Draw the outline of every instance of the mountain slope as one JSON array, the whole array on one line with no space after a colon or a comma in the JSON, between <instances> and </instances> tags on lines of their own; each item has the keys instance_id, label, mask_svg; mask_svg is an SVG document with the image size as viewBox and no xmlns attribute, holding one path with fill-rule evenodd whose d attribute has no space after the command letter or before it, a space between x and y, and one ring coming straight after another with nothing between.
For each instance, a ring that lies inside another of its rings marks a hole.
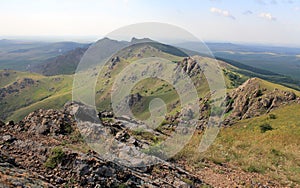
<instances>
[{"instance_id":1,"label":"mountain slope","mask_svg":"<svg viewBox=\"0 0 300 188\"><path fill-rule=\"evenodd\" d=\"M50 100L42 106L38 107L47 108L51 107L54 108L61 108L65 102L71 99L72 76L61 76L47 77L40 75L36 74L11 71L5 70L7 71L0 71L0 75L3 75L5 82L1 87L0 92L0 118L4 120L13 114L17 113L27 107L38 103L52 97L56 96L57 98L54 100ZM26 115L26 113L22 112L21 115ZM67 98L65 93L68 93Z\"/></svg>"},{"instance_id":2,"label":"mountain slope","mask_svg":"<svg viewBox=\"0 0 300 188\"><path fill-rule=\"evenodd\" d=\"M298 104L290 104L277 109L268 114L258 117L240 121L229 128L223 128L215 142L205 155L211 160L221 164L230 164L239 166L246 171L270 176L273 179L275 179L281 182L283 186L292 187L300 184L299 171L300 173L300 139L299 113L300 105Z\"/></svg>"},{"instance_id":3,"label":"mountain slope","mask_svg":"<svg viewBox=\"0 0 300 188\"><path fill-rule=\"evenodd\" d=\"M75 49L70 51L56 57L48 59L44 62L30 67L29 70L33 72L39 73L48 76L54 75L69 74L74 74L77 67L82 57L86 50L86 48L77 48Z\"/></svg>"},{"instance_id":4,"label":"mountain slope","mask_svg":"<svg viewBox=\"0 0 300 188\"><path fill-rule=\"evenodd\" d=\"M7 40L0 40L0 69L10 69L22 71L28 70L31 66L42 63L46 60L53 57L60 55L77 48L86 48L89 44L84 44L72 42L57 42L55 43L45 42L25 41Z\"/></svg>"}]
</instances>

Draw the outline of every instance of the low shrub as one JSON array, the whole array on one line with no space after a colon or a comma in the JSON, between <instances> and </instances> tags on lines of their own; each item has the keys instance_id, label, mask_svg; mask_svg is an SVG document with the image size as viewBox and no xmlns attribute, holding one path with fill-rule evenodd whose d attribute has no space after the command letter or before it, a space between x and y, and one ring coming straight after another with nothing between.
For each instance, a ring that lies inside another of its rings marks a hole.
<instances>
[{"instance_id":1,"label":"low shrub","mask_svg":"<svg viewBox=\"0 0 300 188\"><path fill-rule=\"evenodd\" d=\"M273 128L270 124L266 123L265 123L261 125L260 124L260 129L262 133L265 133L267 131L273 130Z\"/></svg>"},{"instance_id":2,"label":"low shrub","mask_svg":"<svg viewBox=\"0 0 300 188\"><path fill-rule=\"evenodd\" d=\"M60 163L65 155L64 151L60 147L56 147L54 148L53 148L49 157L45 163L45 167L53 169L54 168Z\"/></svg>"},{"instance_id":3,"label":"low shrub","mask_svg":"<svg viewBox=\"0 0 300 188\"><path fill-rule=\"evenodd\" d=\"M272 119L276 119L276 115L274 114L269 114L269 118Z\"/></svg>"}]
</instances>

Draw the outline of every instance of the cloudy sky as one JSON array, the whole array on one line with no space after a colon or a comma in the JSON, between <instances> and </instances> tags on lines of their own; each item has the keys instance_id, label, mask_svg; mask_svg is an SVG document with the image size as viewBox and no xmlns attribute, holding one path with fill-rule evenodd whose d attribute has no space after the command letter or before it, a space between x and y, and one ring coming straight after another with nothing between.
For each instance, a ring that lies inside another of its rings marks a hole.
<instances>
[{"instance_id":1,"label":"cloudy sky","mask_svg":"<svg viewBox=\"0 0 300 188\"><path fill-rule=\"evenodd\" d=\"M103 36L112 31L122 26L142 22L159 22L172 24L184 28L199 38L206 41L237 42L271 44L300 46L300 0L247 0L243 1L231 0L119 0L13 0L0 2L0 38L4 38L10 36L62 36L67 38L74 37L91 36L95 38Z\"/></svg>"}]
</instances>

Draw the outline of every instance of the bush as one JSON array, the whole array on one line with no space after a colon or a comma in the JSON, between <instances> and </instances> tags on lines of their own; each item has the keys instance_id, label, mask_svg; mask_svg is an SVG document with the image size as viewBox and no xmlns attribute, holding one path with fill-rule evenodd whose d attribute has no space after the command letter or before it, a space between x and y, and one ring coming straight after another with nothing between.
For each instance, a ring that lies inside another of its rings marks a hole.
<instances>
[{"instance_id":1,"label":"bush","mask_svg":"<svg viewBox=\"0 0 300 188\"><path fill-rule=\"evenodd\" d=\"M269 114L269 118L272 119L276 119L276 115L274 114Z\"/></svg>"},{"instance_id":2,"label":"bush","mask_svg":"<svg viewBox=\"0 0 300 188\"><path fill-rule=\"evenodd\" d=\"M54 168L60 163L65 155L64 151L60 147L56 147L52 149L51 154L45 163L45 167L53 169Z\"/></svg>"},{"instance_id":3,"label":"bush","mask_svg":"<svg viewBox=\"0 0 300 188\"><path fill-rule=\"evenodd\" d=\"M270 124L266 123L265 123L261 125L260 126L261 132L263 133L267 131L273 130L272 126Z\"/></svg>"}]
</instances>

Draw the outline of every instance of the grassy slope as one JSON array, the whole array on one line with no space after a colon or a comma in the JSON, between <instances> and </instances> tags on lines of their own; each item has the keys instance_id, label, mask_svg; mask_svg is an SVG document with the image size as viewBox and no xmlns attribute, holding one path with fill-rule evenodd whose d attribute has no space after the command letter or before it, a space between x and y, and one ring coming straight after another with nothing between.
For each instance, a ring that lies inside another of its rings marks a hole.
<instances>
[{"instance_id":1,"label":"grassy slope","mask_svg":"<svg viewBox=\"0 0 300 188\"><path fill-rule=\"evenodd\" d=\"M266 174L281 181L281 183L285 184L289 181L300 184L300 132L300 104L293 104L270 112L275 115L277 119L271 119L267 114L262 116L241 121L231 127L222 129L218 137L214 143L206 153L205 156L210 159L218 163L227 162L239 166L246 171ZM262 133L260 126L267 123L274 129L272 130Z\"/></svg>"},{"instance_id":2,"label":"grassy slope","mask_svg":"<svg viewBox=\"0 0 300 188\"><path fill-rule=\"evenodd\" d=\"M122 70L132 62L139 59L135 54L141 54L143 58L155 56L155 57L159 57L173 61L180 61L184 58L163 52L167 50L161 51L153 50L152 48L140 51L145 48L145 44L138 44L130 47L130 54L126 49L118 54L121 57L119 62L115 65L114 69L110 73L110 78L103 79L103 75L110 69L106 65L101 72L98 82L96 91L104 91L96 95L96 103L99 111L104 110L110 109L110 98L111 100L110 92L115 78L120 72ZM148 108L150 101L155 98L159 98L163 100L167 104L167 108L169 113L173 113L177 111L180 104L176 102L180 100L179 99L178 95L171 85L164 81L159 79L155 79L151 78L151 79L142 80L142 81L136 84L131 93L139 93L143 96L142 101L132 107L132 111L135 116L141 120L146 119L151 115ZM196 87L199 97L205 96L208 92L208 87L206 79L202 75L198 75L192 78L192 79L195 84L198 83ZM154 47L159 47L158 44L155 43ZM177 103L176 109L173 107ZM174 53L172 54L178 54L178 52ZM107 83L107 79L109 82Z\"/></svg>"},{"instance_id":3,"label":"grassy slope","mask_svg":"<svg viewBox=\"0 0 300 188\"><path fill-rule=\"evenodd\" d=\"M27 115L35 110L40 109L61 109L65 103L71 100L71 92L67 92L65 93L57 94L52 96L48 98L37 102L25 107L19 109L15 111L12 115L7 118L7 120L20 120L24 118Z\"/></svg>"},{"instance_id":4,"label":"grassy slope","mask_svg":"<svg viewBox=\"0 0 300 188\"><path fill-rule=\"evenodd\" d=\"M4 78L2 83L1 79L1 87L6 87L25 78L30 78L36 81L37 83L33 85L25 87L24 89L20 89L18 93L13 93L7 96L0 101L1 108L0 111L1 114L6 113L7 118L6 116L5 120L13 120L17 121L22 119L26 115L32 111L41 108L55 108L57 109L62 107L64 103L71 99L72 76L67 76L63 75L51 77L47 77L36 74L22 72L10 71L9 70L10 76Z\"/></svg>"},{"instance_id":5,"label":"grassy slope","mask_svg":"<svg viewBox=\"0 0 300 188\"><path fill-rule=\"evenodd\" d=\"M217 164L228 163L234 166L241 168L245 171L264 174L277 180L285 186L298 185L300 184L300 177L299 179L300 168L300 104L293 104L289 105L286 105L272 111L268 114L253 118L240 121L230 127L224 128L221 129L219 134L212 146L205 153L198 153L198 146L201 140L202 134L195 133L191 141L186 146L177 156L177 158L184 158L192 164L190 165L196 165L200 159L205 158ZM292 91L299 96L300 92L289 88L260 79L259 80L261 88L265 88L271 91L275 88L286 91ZM269 125L274 129L263 133L260 127L265 124ZM270 114L274 114L275 118L270 116Z\"/></svg>"},{"instance_id":6,"label":"grassy slope","mask_svg":"<svg viewBox=\"0 0 300 188\"><path fill-rule=\"evenodd\" d=\"M298 96L300 96L300 91L290 88L286 87L282 85L273 83L262 79L258 79L260 80L260 84L261 88L266 88L266 89L271 91L275 89L276 88L283 91L289 91L293 92Z\"/></svg>"}]
</instances>

